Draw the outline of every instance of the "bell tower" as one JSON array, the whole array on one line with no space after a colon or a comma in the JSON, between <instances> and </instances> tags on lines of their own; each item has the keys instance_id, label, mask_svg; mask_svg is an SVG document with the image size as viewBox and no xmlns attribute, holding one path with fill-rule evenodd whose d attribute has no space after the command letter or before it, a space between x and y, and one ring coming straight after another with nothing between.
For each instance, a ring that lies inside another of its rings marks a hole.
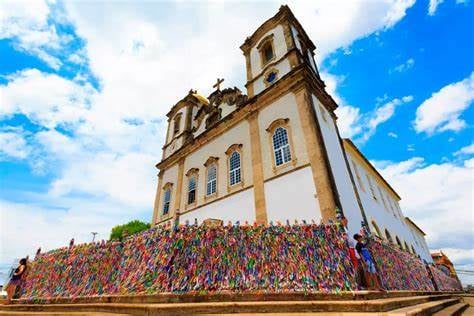
<instances>
[{"instance_id":1,"label":"bell tower","mask_svg":"<svg viewBox=\"0 0 474 316\"><path fill-rule=\"evenodd\" d=\"M245 40L244 44L240 47L246 59L247 80L246 87L250 98L258 94L266 89L288 74L295 68L303 65L307 65L315 76L319 79L319 75L316 64L314 60L314 54L315 46L291 11L288 6L282 5L277 14L263 24L249 37Z\"/></svg>"},{"instance_id":2,"label":"bell tower","mask_svg":"<svg viewBox=\"0 0 474 316\"><path fill-rule=\"evenodd\" d=\"M188 94L184 98L174 105L167 115L168 119L168 126L165 144L163 147L163 159L168 157L193 139L192 130L192 125L193 117L201 106L210 104L206 97L199 95L195 90L190 90Z\"/></svg>"}]
</instances>

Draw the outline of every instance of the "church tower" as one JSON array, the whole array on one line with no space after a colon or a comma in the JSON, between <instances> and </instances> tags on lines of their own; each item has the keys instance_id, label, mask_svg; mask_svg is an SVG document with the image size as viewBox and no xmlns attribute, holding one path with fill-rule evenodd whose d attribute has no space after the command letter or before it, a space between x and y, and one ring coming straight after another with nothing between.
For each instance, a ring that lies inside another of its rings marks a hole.
<instances>
[{"instance_id":1,"label":"church tower","mask_svg":"<svg viewBox=\"0 0 474 316\"><path fill-rule=\"evenodd\" d=\"M320 80L316 64L314 60L314 54L315 46L291 11L285 4L275 16L267 21L255 31L253 35L247 38L241 48L246 59L247 80L246 87L248 91L248 96L251 97L258 94L286 75L293 69L299 66L306 64L313 73L316 78Z\"/></svg>"},{"instance_id":2,"label":"church tower","mask_svg":"<svg viewBox=\"0 0 474 316\"><path fill-rule=\"evenodd\" d=\"M192 140L192 125L193 119L200 107L209 105L209 101L204 97L200 95L194 90L190 90L188 94L181 100L176 103L167 114L168 120L168 126L165 144L163 147L163 155L162 159L165 159Z\"/></svg>"}]
</instances>

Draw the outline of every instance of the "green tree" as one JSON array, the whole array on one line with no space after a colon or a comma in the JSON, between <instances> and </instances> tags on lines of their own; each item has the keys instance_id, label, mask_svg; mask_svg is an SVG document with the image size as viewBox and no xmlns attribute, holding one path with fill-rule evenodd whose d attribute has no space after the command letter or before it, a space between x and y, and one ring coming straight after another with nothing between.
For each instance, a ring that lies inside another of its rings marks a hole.
<instances>
[{"instance_id":1,"label":"green tree","mask_svg":"<svg viewBox=\"0 0 474 316\"><path fill-rule=\"evenodd\" d=\"M121 240L125 231L127 235L132 235L134 234L150 228L150 224L137 220L133 220L123 225L118 225L112 228L110 236L110 240L115 239Z\"/></svg>"}]
</instances>

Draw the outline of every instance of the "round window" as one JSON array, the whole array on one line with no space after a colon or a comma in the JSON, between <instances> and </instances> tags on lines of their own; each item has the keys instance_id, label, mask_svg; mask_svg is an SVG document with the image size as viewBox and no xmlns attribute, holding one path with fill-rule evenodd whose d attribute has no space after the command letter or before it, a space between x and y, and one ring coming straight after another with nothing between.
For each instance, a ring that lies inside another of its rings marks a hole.
<instances>
[{"instance_id":1,"label":"round window","mask_svg":"<svg viewBox=\"0 0 474 316\"><path fill-rule=\"evenodd\" d=\"M271 72L267 75L266 81L270 83L274 81L277 77L277 73L273 71Z\"/></svg>"}]
</instances>

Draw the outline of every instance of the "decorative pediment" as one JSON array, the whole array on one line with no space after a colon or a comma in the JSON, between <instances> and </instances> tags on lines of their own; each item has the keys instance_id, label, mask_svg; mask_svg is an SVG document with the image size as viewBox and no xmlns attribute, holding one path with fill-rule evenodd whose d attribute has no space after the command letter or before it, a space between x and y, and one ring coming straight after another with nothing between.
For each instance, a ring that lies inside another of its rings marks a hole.
<instances>
[{"instance_id":1,"label":"decorative pediment","mask_svg":"<svg viewBox=\"0 0 474 316\"><path fill-rule=\"evenodd\" d=\"M226 155L230 155L232 152L236 151L240 151L243 145L241 144L234 144L230 146L225 152Z\"/></svg>"},{"instance_id":2,"label":"decorative pediment","mask_svg":"<svg viewBox=\"0 0 474 316\"><path fill-rule=\"evenodd\" d=\"M219 159L219 157L212 157L212 156L208 158L204 164L205 167L207 167L212 164L214 163L218 163L217 162Z\"/></svg>"},{"instance_id":3,"label":"decorative pediment","mask_svg":"<svg viewBox=\"0 0 474 316\"><path fill-rule=\"evenodd\" d=\"M198 130L204 119L205 121L205 128L208 129L212 127L219 122L222 118L222 110L219 105L226 104L230 106L236 105L235 106L239 107L245 104L248 99L247 95L244 94L236 87L232 88L227 88L223 90L218 90L214 91L208 98L209 100L209 104L204 104L200 107L192 119L194 120L193 127L194 125L193 132Z\"/></svg>"},{"instance_id":4,"label":"decorative pediment","mask_svg":"<svg viewBox=\"0 0 474 316\"><path fill-rule=\"evenodd\" d=\"M236 87L232 88L227 88L223 90L217 90L212 93L208 98L211 105L218 106L224 103L230 105L236 105L239 107L247 101L247 95L242 94L242 92Z\"/></svg>"},{"instance_id":5,"label":"decorative pediment","mask_svg":"<svg viewBox=\"0 0 474 316\"><path fill-rule=\"evenodd\" d=\"M288 124L289 120L288 118L281 118L272 122L266 129L267 132L272 133L277 127L281 126L285 126Z\"/></svg>"},{"instance_id":6,"label":"decorative pediment","mask_svg":"<svg viewBox=\"0 0 474 316\"><path fill-rule=\"evenodd\" d=\"M206 120L206 129L210 128L211 127L217 123L221 118L222 117L221 113L221 109L217 107L213 106L212 105L212 110L210 111Z\"/></svg>"},{"instance_id":7,"label":"decorative pediment","mask_svg":"<svg viewBox=\"0 0 474 316\"><path fill-rule=\"evenodd\" d=\"M165 192L168 188L172 188L173 187L173 183L169 182L168 182L163 186L163 190L165 190Z\"/></svg>"},{"instance_id":8,"label":"decorative pediment","mask_svg":"<svg viewBox=\"0 0 474 316\"><path fill-rule=\"evenodd\" d=\"M187 177L191 176L191 175L199 173L199 169L197 168L192 168L188 170L186 174Z\"/></svg>"}]
</instances>

